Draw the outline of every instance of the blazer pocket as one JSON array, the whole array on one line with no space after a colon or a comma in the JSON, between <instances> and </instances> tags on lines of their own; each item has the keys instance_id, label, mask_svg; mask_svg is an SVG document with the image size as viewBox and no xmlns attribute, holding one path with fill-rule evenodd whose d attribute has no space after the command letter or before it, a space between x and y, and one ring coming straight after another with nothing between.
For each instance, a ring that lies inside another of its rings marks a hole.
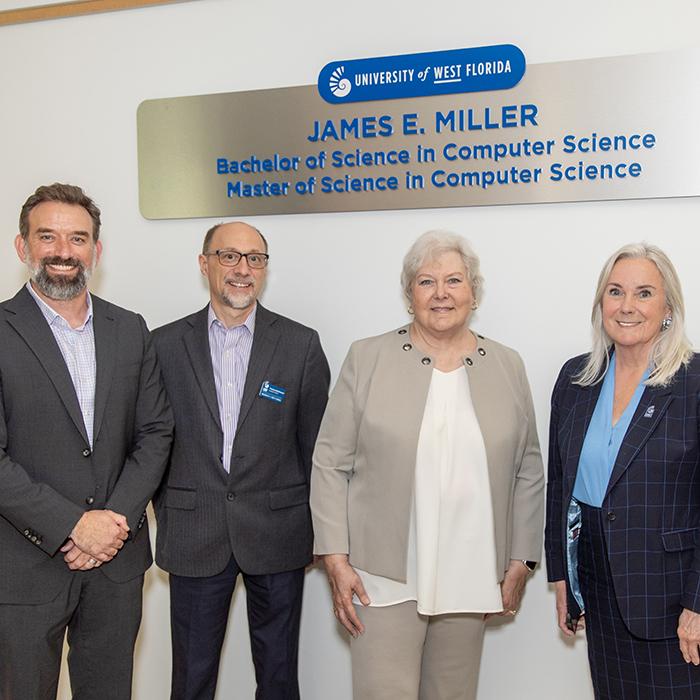
<instances>
[{"instance_id":1,"label":"blazer pocket","mask_svg":"<svg viewBox=\"0 0 700 700\"><path fill-rule=\"evenodd\" d=\"M270 492L270 506L272 510L281 509L308 503L309 497L307 483L294 486L288 487Z\"/></svg>"},{"instance_id":2,"label":"blazer pocket","mask_svg":"<svg viewBox=\"0 0 700 700\"><path fill-rule=\"evenodd\" d=\"M695 548L697 539L697 528L692 528L686 530L662 533L662 537L664 548L667 552L672 552L685 550Z\"/></svg>"},{"instance_id":3,"label":"blazer pocket","mask_svg":"<svg viewBox=\"0 0 700 700\"><path fill-rule=\"evenodd\" d=\"M165 501L166 507L185 510L194 510L196 502L196 490L174 487L167 487L166 497Z\"/></svg>"}]
</instances>

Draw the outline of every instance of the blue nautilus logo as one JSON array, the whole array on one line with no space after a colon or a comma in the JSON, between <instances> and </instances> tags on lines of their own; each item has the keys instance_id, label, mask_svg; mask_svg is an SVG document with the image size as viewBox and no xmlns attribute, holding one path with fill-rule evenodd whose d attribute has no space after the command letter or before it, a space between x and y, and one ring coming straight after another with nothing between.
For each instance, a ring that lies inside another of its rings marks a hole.
<instances>
[{"instance_id":1,"label":"blue nautilus logo","mask_svg":"<svg viewBox=\"0 0 700 700\"><path fill-rule=\"evenodd\" d=\"M524 76L526 65L524 54L518 47L510 44L354 60L328 63L321 71L318 80L318 90L324 100L331 103L341 103L508 89L517 85Z\"/></svg>"}]
</instances>

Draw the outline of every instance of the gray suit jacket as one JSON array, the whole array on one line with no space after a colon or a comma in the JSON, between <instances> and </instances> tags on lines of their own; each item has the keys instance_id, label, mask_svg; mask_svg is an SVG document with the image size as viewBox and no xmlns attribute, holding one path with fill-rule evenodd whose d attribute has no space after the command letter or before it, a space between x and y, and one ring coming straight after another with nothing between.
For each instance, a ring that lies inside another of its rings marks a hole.
<instances>
[{"instance_id":1,"label":"gray suit jacket","mask_svg":"<svg viewBox=\"0 0 700 700\"><path fill-rule=\"evenodd\" d=\"M315 449L311 497L317 554L349 553L350 563L365 571L405 582L406 576L409 527L418 439L435 359L423 354L411 344L407 326L384 335L355 342L351 347L329 402ZM522 360L515 351L477 335L478 348L463 360L468 375L471 397L486 448L495 530L497 575L500 581L512 558L539 561L541 555L544 500L544 477L531 396Z\"/></svg>"},{"instance_id":2,"label":"gray suit jacket","mask_svg":"<svg viewBox=\"0 0 700 700\"><path fill-rule=\"evenodd\" d=\"M253 343L231 459L230 474L222 467L223 440L208 338L207 309L155 330L154 335L165 383L175 414L175 437L167 475L154 502L158 524L155 560L160 567L176 575L204 577L222 572L233 553L241 569L250 574L272 574L303 567L312 561L312 528L308 502L312 451L328 396L329 369L316 332L258 305ZM263 381L286 390L281 403L259 396Z\"/></svg>"},{"instance_id":3,"label":"gray suit jacket","mask_svg":"<svg viewBox=\"0 0 700 700\"><path fill-rule=\"evenodd\" d=\"M143 318L93 296L93 320L97 369L95 394L94 445L91 451L74 387L62 354L38 305L24 286L15 297L0 305L0 525L0 603L39 603L51 601L72 575L59 550L84 512L93 509L110 509L127 517L132 534L114 559L99 570L114 581L125 581L143 573L152 563L145 508L160 481L166 462L172 434L172 419L158 369L155 351Z\"/></svg>"}]
</instances>

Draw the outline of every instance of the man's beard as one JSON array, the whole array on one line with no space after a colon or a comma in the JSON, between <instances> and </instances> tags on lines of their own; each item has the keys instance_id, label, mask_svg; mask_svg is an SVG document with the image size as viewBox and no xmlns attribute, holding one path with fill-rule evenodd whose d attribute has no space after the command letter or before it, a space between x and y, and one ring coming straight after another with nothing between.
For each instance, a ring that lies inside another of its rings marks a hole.
<instances>
[{"instance_id":1,"label":"man's beard","mask_svg":"<svg viewBox=\"0 0 700 700\"><path fill-rule=\"evenodd\" d=\"M36 287L44 296L56 300L69 300L82 293L93 273L96 264L97 252L95 248L91 265L87 268L82 261L75 258L69 258L65 259L58 256L44 258L38 262L32 261L25 247L26 257L26 263L29 269L31 279ZM63 275L52 276L47 266L52 265L75 265L77 269L73 276Z\"/></svg>"},{"instance_id":2,"label":"man's beard","mask_svg":"<svg viewBox=\"0 0 700 700\"><path fill-rule=\"evenodd\" d=\"M234 276L227 276L224 280L224 287L221 292L222 301L228 306L235 309L242 309L247 308L253 304L256 298L255 279L250 277L236 275ZM229 281L238 282L251 283L252 285L247 293L238 292L235 297L229 293L227 285Z\"/></svg>"}]
</instances>

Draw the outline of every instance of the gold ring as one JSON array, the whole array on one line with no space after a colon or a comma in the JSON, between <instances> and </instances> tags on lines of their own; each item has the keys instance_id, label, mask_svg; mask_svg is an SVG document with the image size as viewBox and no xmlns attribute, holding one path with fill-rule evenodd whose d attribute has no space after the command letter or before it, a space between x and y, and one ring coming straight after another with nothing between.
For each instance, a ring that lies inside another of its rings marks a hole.
<instances>
[{"instance_id":1,"label":"gold ring","mask_svg":"<svg viewBox=\"0 0 700 700\"><path fill-rule=\"evenodd\" d=\"M90 558L89 561L90 564L95 565L97 563L95 559L94 558Z\"/></svg>"},{"instance_id":2,"label":"gold ring","mask_svg":"<svg viewBox=\"0 0 700 700\"><path fill-rule=\"evenodd\" d=\"M508 612L512 615L514 616L516 614L516 610L509 610Z\"/></svg>"}]
</instances>

